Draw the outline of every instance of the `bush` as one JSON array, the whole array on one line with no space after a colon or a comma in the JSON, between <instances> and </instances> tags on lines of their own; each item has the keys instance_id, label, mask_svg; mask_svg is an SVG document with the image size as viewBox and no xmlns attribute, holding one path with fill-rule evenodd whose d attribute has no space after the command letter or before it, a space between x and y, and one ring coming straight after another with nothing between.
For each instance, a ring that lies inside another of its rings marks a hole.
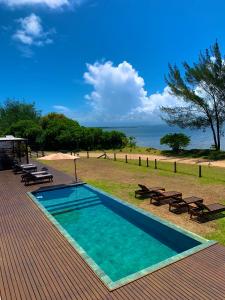
<instances>
[{"instance_id":1,"label":"bush","mask_svg":"<svg viewBox=\"0 0 225 300\"><path fill-rule=\"evenodd\" d=\"M162 145L164 144L169 146L172 150L173 151L177 153L178 152L189 145L190 141L190 137L189 137L182 133L173 133L175 134L170 133L172 134L167 134L160 139L160 144Z\"/></svg>"},{"instance_id":2,"label":"bush","mask_svg":"<svg viewBox=\"0 0 225 300\"><path fill-rule=\"evenodd\" d=\"M224 160L225 158L225 152L221 151L214 151L210 152L208 159L209 158L211 160Z\"/></svg>"}]
</instances>

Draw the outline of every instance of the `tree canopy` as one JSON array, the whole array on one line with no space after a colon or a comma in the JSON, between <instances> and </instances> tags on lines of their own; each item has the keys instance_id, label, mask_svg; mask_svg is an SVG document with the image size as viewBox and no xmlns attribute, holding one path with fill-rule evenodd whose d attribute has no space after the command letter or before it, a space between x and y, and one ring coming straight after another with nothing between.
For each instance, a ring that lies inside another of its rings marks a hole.
<instances>
[{"instance_id":1,"label":"tree canopy","mask_svg":"<svg viewBox=\"0 0 225 300\"><path fill-rule=\"evenodd\" d=\"M191 66L186 62L183 63L184 71L183 76L177 66L169 65L169 73L166 79L166 81L171 90L172 94L177 97L181 104L176 107L162 107L161 109L164 114L162 117L169 125L177 125L182 128L193 128L203 129L210 128L212 132L215 147L216 151L220 149L220 141L223 134L222 126L223 126L225 119L225 63L218 44L217 41L210 49L206 49L205 53L200 53L198 61Z\"/></svg>"},{"instance_id":2,"label":"tree canopy","mask_svg":"<svg viewBox=\"0 0 225 300\"><path fill-rule=\"evenodd\" d=\"M189 145L190 141L190 138L184 134L182 133L169 133L171 134L167 134L160 139L160 144L163 145L163 144L168 145L171 149L172 147L172 151L177 153L178 152Z\"/></svg>"},{"instance_id":3,"label":"tree canopy","mask_svg":"<svg viewBox=\"0 0 225 300\"><path fill-rule=\"evenodd\" d=\"M34 103L30 104L16 100L7 100L0 108L0 135L11 134L15 136L27 138L31 148L37 150L41 149L50 150L67 150L71 151L105 149L103 150L112 149L116 149L124 147L128 141L124 133L117 131L105 131L100 128L91 128L82 126L76 121L69 118L62 114L54 113L50 113L44 116L36 109Z\"/></svg>"},{"instance_id":4,"label":"tree canopy","mask_svg":"<svg viewBox=\"0 0 225 300\"><path fill-rule=\"evenodd\" d=\"M4 104L0 106L0 134L6 134L11 125L13 125L17 122L21 120L31 120L37 123L40 118L40 111L37 110L34 103L26 103L22 101L11 99L7 99Z\"/></svg>"}]
</instances>

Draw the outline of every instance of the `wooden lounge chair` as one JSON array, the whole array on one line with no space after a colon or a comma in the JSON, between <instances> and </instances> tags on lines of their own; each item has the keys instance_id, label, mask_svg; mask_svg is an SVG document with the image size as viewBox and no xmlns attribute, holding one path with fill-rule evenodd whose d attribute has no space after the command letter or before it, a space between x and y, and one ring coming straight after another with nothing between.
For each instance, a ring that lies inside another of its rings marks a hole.
<instances>
[{"instance_id":1,"label":"wooden lounge chair","mask_svg":"<svg viewBox=\"0 0 225 300\"><path fill-rule=\"evenodd\" d=\"M135 198L140 197L145 198L143 197L148 197L153 194L157 191L159 190L164 191L165 191L165 188L161 187L152 187L148 188L147 186L140 184L137 185L141 188L140 189L135 191Z\"/></svg>"},{"instance_id":2,"label":"wooden lounge chair","mask_svg":"<svg viewBox=\"0 0 225 300\"><path fill-rule=\"evenodd\" d=\"M205 218L218 213L225 211L225 205L219 204L220 203L215 203L207 205L202 203L196 202L195 205L196 205L195 207L191 206L189 210L190 218L191 219L193 219L193 216L195 216L198 218Z\"/></svg>"},{"instance_id":3,"label":"wooden lounge chair","mask_svg":"<svg viewBox=\"0 0 225 300\"><path fill-rule=\"evenodd\" d=\"M159 205L163 203L168 203L168 200L173 199L182 199L182 193L175 191L170 191L164 192L160 191L156 191L156 193L150 196L150 205L151 203L152 205L154 200L154 204L155 204Z\"/></svg>"},{"instance_id":4,"label":"wooden lounge chair","mask_svg":"<svg viewBox=\"0 0 225 300\"><path fill-rule=\"evenodd\" d=\"M190 205L198 202L202 203L203 201L203 199L195 196L192 196L185 198L171 199L169 202L169 211L172 212L177 213L181 213L183 211L188 211L189 213Z\"/></svg>"},{"instance_id":5,"label":"wooden lounge chair","mask_svg":"<svg viewBox=\"0 0 225 300\"><path fill-rule=\"evenodd\" d=\"M27 171L37 171L37 166L33 164L15 164L13 168L13 171L15 174Z\"/></svg>"},{"instance_id":6,"label":"wooden lounge chair","mask_svg":"<svg viewBox=\"0 0 225 300\"><path fill-rule=\"evenodd\" d=\"M26 177L29 177L31 175L37 175L44 174L48 174L48 172L43 170L44 171L32 172L27 171L21 175L21 182L24 182Z\"/></svg>"},{"instance_id":7,"label":"wooden lounge chair","mask_svg":"<svg viewBox=\"0 0 225 300\"><path fill-rule=\"evenodd\" d=\"M31 172L36 172L37 170L37 166L35 165L29 165L25 166L22 166L22 172L28 172L26 171Z\"/></svg>"},{"instance_id":8,"label":"wooden lounge chair","mask_svg":"<svg viewBox=\"0 0 225 300\"><path fill-rule=\"evenodd\" d=\"M30 174L24 178L25 185L27 185L31 183L38 183L36 182L42 183L47 181L49 182L53 181L53 175L49 173L42 174L38 174L34 175L32 173L28 173Z\"/></svg>"}]
</instances>

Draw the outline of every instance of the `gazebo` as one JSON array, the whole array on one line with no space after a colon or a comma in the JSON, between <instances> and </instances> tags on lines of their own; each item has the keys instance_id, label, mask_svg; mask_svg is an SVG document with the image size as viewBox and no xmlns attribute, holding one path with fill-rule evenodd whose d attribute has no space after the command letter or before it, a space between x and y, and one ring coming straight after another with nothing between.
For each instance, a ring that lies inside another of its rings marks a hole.
<instances>
[{"instance_id":1,"label":"gazebo","mask_svg":"<svg viewBox=\"0 0 225 300\"><path fill-rule=\"evenodd\" d=\"M11 135L8 135L4 137L0 137L0 170L10 169L12 166L13 161L16 160L23 163L29 163L28 150L28 143L27 139L15 137Z\"/></svg>"}]
</instances>

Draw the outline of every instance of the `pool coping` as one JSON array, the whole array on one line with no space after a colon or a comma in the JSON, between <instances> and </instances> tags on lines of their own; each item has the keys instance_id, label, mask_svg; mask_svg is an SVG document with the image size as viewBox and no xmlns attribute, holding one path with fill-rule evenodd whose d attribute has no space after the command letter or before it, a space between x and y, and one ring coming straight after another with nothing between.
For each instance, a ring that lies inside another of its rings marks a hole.
<instances>
[{"instance_id":1,"label":"pool coping","mask_svg":"<svg viewBox=\"0 0 225 300\"><path fill-rule=\"evenodd\" d=\"M216 241L208 240L198 235L180 227L181 226L176 225L153 214L124 201L110 194L92 186L85 183L73 183L62 186L43 189L39 191L27 192L28 197L33 200L35 204L39 207L52 223L75 249L94 272L98 277L110 291L112 291L125 285L136 280L141 278L169 265L196 253L217 243ZM118 202L163 224L191 238L196 240L201 243L201 244L174 256L160 262L142 270L134 273L123 278L117 281L113 282L85 251L76 241L58 222L36 198L33 194L37 192L42 192L76 186L84 184L91 189L108 197L109 197Z\"/></svg>"}]
</instances>

